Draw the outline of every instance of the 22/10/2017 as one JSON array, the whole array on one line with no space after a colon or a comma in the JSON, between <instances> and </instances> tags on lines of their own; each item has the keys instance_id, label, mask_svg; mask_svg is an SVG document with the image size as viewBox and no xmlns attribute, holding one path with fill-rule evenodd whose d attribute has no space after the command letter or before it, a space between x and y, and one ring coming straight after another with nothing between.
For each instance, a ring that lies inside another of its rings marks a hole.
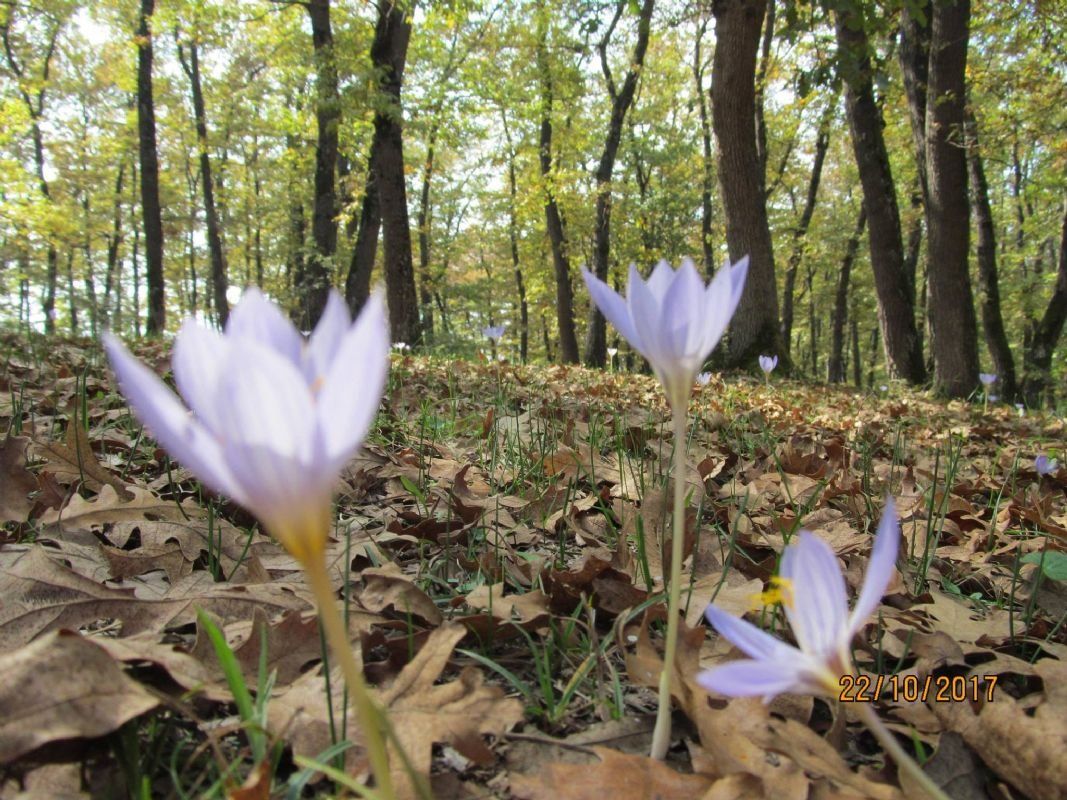
<instances>
[{"instance_id":1,"label":"22/10/2017","mask_svg":"<svg viewBox=\"0 0 1067 800\"><path fill-rule=\"evenodd\" d=\"M955 676L908 675L845 675L840 678L840 692L838 698L840 702L871 702L881 697L883 690L888 690L892 702L925 702L929 699L938 702L993 701L999 676L995 675Z\"/></svg>"}]
</instances>

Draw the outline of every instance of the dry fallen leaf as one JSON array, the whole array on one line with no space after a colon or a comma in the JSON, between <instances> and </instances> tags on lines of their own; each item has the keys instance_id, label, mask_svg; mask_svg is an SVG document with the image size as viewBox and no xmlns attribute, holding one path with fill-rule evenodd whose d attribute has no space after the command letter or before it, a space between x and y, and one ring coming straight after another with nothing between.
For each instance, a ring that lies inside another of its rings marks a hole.
<instances>
[{"instance_id":1,"label":"dry fallen leaf","mask_svg":"<svg viewBox=\"0 0 1067 800\"><path fill-rule=\"evenodd\" d=\"M27 495L38 488L37 482L32 474L26 468L26 450L30 441L27 437L15 436L8 436L0 447L0 522L12 521L25 522L34 504Z\"/></svg>"},{"instance_id":2,"label":"dry fallen leaf","mask_svg":"<svg viewBox=\"0 0 1067 800\"><path fill-rule=\"evenodd\" d=\"M15 651L0 656L0 710L0 763L7 763L46 744L72 738L93 738L110 733L129 720L154 708L159 702L140 685L127 676L119 664L103 649L78 633L57 630Z\"/></svg>"}]
</instances>

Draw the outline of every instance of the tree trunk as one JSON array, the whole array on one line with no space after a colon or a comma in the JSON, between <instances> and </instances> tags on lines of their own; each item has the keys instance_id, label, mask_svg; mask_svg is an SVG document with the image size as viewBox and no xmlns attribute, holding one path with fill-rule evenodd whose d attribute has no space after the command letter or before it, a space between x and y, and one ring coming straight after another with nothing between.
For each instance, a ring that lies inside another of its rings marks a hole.
<instances>
[{"instance_id":1,"label":"tree trunk","mask_svg":"<svg viewBox=\"0 0 1067 800\"><path fill-rule=\"evenodd\" d=\"M866 211L862 206L854 231L846 246L846 252L841 265L836 292L832 322L831 349L828 361L827 380L832 383L843 383L846 379L846 369L844 348L845 326L848 309L848 298L851 269L855 259L866 222Z\"/></svg>"},{"instance_id":2,"label":"tree trunk","mask_svg":"<svg viewBox=\"0 0 1067 800\"><path fill-rule=\"evenodd\" d=\"M932 0L916 0L902 5L901 16L899 58L908 105L913 141L913 150L917 165L922 201L927 198L926 151L926 114L929 67Z\"/></svg>"},{"instance_id":3,"label":"tree trunk","mask_svg":"<svg viewBox=\"0 0 1067 800\"><path fill-rule=\"evenodd\" d=\"M977 325L968 271L969 241L969 214L966 155L962 146L965 97L965 80L970 8L970 0L948 0L934 4L933 11L926 121L927 200L928 272L932 350L934 358L934 388L938 393L952 397L966 397L975 390L979 369L977 347Z\"/></svg>"},{"instance_id":4,"label":"tree trunk","mask_svg":"<svg viewBox=\"0 0 1067 800\"><path fill-rule=\"evenodd\" d=\"M200 73L198 47L194 37L188 43L189 54L188 61L185 56L185 49L179 40L177 51L181 65L190 81L199 159L200 180L205 212L215 310L219 325L224 327L229 317L229 307L227 295L228 281L227 267L216 206L208 146L206 114Z\"/></svg>"},{"instance_id":5,"label":"tree trunk","mask_svg":"<svg viewBox=\"0 0 1067 800\"><path fill-rule=\"evenodd\" d=\"M978 139L977 124L972 114L968 112L967 126L969 130L966 155L971 186L971 203L977 231L977 259L979 283L981 291L981 314L986 343L992 357L995 372L999 377L1001 394L1005 401L1011 403L1015 402L1018 392L1015 367L1001 312L994 223L988 195L988 186Z\"/></svg>"},{"instance_id":6,"label":"tree trunk","mask_svg":"<svg viewBox=\"0 0 1067 800\"><path fill-rule=\"evenodd\" d=\"M821 118L816 141L814 157L804 207L793 233L793 246L785 278L781 325L783 346L788 354L791 350L791 341L794 316L794 294L797 271L804 254L804 243L809 225L815 209L822 170L829 143L829 132L837 97L836 91L832 100L828 105Z\"/></svg>"},{"instance_id":7,"label":"tree trunk","mask_svg":"<svg viewBox=\"0 0 1067 800\"><path fill-rule=\"evenodd\" d=\"M1067 202L1065 202L1062 223L1057 278L1054 290L1041 320L1034 326L1024 353L1024 371L1023 394L1028 405L1035 407L1039 406L1046 391L1051 385L1051 373L1052 357L1067 318Z\"/></svg>"},{"instance_id":8,"label":"tree trunk","mask_svg":"<svg viewBox=\"0 0 1067 800\"><path fill-rule=\"evenodd\" d=\"M434 321L432 295L432 281L430 273L430 257L431 245L430 228L431 224L430 195L431 182L435 163L435 149L439 123L439 109L435 114L428 137L426 158L424 162L417 219L419 258L419 297L423 330L426 335L432 337L434 332Z\"/></svg>"},{"instance_id":9,"label":"tree trunk","mask_svg":"<svg viewBox=\"0 0 1067 800\"><path fill-rule=\"evenodd\" d=\"M713 11L716 21L716 48L713 61L711 98L714 130L718 146L718 171L726 222L727 241L731 260L736 261L747 255L750 260L747 280L740 303L731 323L727 358L730 366L751 365L760 354L778 354L787 362L778 322L778 303L775 281L772 243L766 215L764 174L760 167L755 127L755 67L765 6L764 0L714 0Z\"/></svg>"},{"instance_id":10,"label":"tree trunk","mask_svg":"<svg viewBox=\"0 0 1067 800\"><path fill-rule=\"evenodd\" d=\"M757 153L764 185L766 185L767 145L766 125L764 111L764 100L768 72L775 27L775 0L766 0L766 10L762 34L760 54L755 82L755 124Z\"/></svg>"},{"instance_id":11,"label":"tree trunk","mask_svg":"<svg viewBox=\"0 0 1067 800\"><path fill-rule=\"evenodd\" d=\"M626 115L633 100L648 44L654 0L644 0L639 13L637 40L621 90L616 88L608 62L607 47L616 24L627 4L627 0L619 0L612 24L598 45L602 70L612 102L612 108L608 131L596 173L597 188L593 264L593 272L603 281L608 280L610 244L610 223L612 199L611 182ZM585 351L585 361L588 366L603 367L606 362L606 320L595 303L591 303Z\"/></svg>"},{"instance_id":12,"label":"tree trunk","mask_svg":"<svg viewBox=\"0 0 1067 800\"><path fill-rule=\"evenodd\" d=\"M528 305L524 280L521 268L518 243L519 232L517 214L517 183L514 148L507 119L506 109L502 107L501 113L508 159L509 197L509 228L508 226L510 250L519 303L520 317L520 362L525 365L528 360L528 347L529 325Z\"/></svg>"},{"instance_id":13,"label":"tree trunk","mask_svg":"<svg viewBox=\"0 0 1067 800\"><path fill-rule=\"evenodd\" d=\"M849 316L851 344L853 381L854 386L858 389L862 389L862 365L857 316L854 302L852 312Z\"/></svg>"},{"instance_id":14,"label":"tree trunk","mask_svg":"<svg viewBox=\"0 0 1067 800\"><path fill-rule=\"evenodd\" d=\"M142 219L145 237L146 277L148 296L148 314L145 331L150 336L161 334L165 327L165 290L163 266L164 247L161 204L159 192L159 170L152 79L153 47L150 21L154 12L155 0L141 0L138 34L138 122Z\"/></svg>"},{"instance_id":15,"label":"tree trunk","mask_svg":"<svg viewBox=\"0 0 1067 800\"><path fill-rule=\"evenodd\" d=\"M553 120L553 84L547 49L547 11L540 5L537 10L538 22L537 62L541 84L541 115L539 145L539 159L545 194L544 204L547 231L551 246L554 266L557 295L557 319L560 343L560 358L563 363L579 363L579 351L574 322L573 291L571 284L568 245L564 224L555 196L553 185L555 178L552 155Z\"/></svg>"},{"instance_id":16,"label":"tree trunk","mask_svg":"<svg viewBox=\"0 0 1067 800\"><path fill-rule=\"evenodd\" d=\"M384 253L384 267L391 333L394 342L404 342L414 347L422 341L418 301L416 290L404 172L401 90L412 23L406 14L414 8L403 8L398 4L383 3L380 7L374 40L371 47L371 61L381 78L379 87L382 103L374 118L375 138L380 146L377 155L377 185L382 221Z\"/></svg>"},{"instance_id":17,"label":"tree trunk","mask_svg":"<svg viewBox=\"0 0 1067 800\"><path fill-rule=\"evenodd\" d=\"M907 280L898 206L889 160L882 132L883 124L881 113L874 96L868 41L863 18L853 9L836 11L835 22L840 68L846 83L846 110L868 218L869 245L878 303L879 323L882 331L888 368L891 376L901 378L914 385L922 383L926 377L915 319L915 286Z\"/></svg>"},{"instance_id":18,"label":"tree trunk","mask_svg":"<svg viewBox=\"0 0 1067 800\"><path fill-rule=\"evenodd\" d=\"M703 81L705 67L701 47L704 35L709 20L705 18L701 21L694 47L693 73L701 123L702 157L701 218L701 240L704 274L709 280L714 274L716 261L713 242L713 215L712 194L714 190L714 165L712 149L712 131Z\"/></svg>"},{"instance_id":19,"label":"tree trunk","mask_svg":"<svg viewBox=\"0 0 1067 800\"><path fill-rule=\"evenodd\" d=\"M381 220L381 213L377 183L377 153L380 146L378 141L379 135L376 128L372 141L368 159L367 174L360 214L345 287L346 302L352 314L357 316L369 297L371 279L376 256Z\"/></svg>"},{"instance_id":20,"label":"tree trunk","mask_svg":"<svg viewBox=\"0 0 1067 800\"><path fill-rule=\"evenodd\" d=\"M303 329L312 329L319 321L328 299L337 241L337 210L336 173L338 154L338 132L341 120L341 106L338 91L338 77L330 12L330 0L307 0L304 4L310 19L316 72L316 103L315 112L317 133L312 220L312 251L302 260L304 268L294 276L297 299L297 325Z\"/></svg>"},{"instance_id":21,"label":"tree trunk","mask_svg":"<svg viewBox=\"0 0 1067 800\"><path fill-rule=\"evenodd\" d=\"M119 258L119 250L122 240L122 195L126 162L124 159L119 166L114 185L114 198L112 218L112 229L107 241L105 283L101 322L105 328L111 323L111 301L113 290L121 297L121 285L118 272Z\"/></svg>"}]
</instances>

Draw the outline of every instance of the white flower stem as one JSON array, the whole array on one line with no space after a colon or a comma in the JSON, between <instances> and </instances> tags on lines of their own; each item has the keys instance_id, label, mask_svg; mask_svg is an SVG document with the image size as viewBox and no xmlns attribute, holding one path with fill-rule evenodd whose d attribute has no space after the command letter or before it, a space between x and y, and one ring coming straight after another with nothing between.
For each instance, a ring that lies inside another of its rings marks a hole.
<instances>
[{"instance_id":1,"label":"white flower stem","mask_svg":"<svg viewBox=\"0 0 1067 800\"><path fill-rule=\"evenodd\" d=\"M871 703L861 702L852 705L864 724L876 738L886 752L895 762L899 770L905 770L932 800L952 800L949 796L926 774L915 760L908 755L881 720Z\"/></svg>"},{"instance_id":2,"label":"white flower stem","mask_svg":"<svg viewBox=\"0 0 1067 800\"><path fill-rule=\"evenodd\" d=\"M332 587L329 580L324 556L320 554L307 559L303 564L309 587L314 595L319 612L319 618L334 656L340 663L349 694L352 700L358 723L365 737L367 751L378 795L389 800L395 798L383 734L382 713L373 703L360 667L354 659L345 624L336 604Z\"/></svg>"},{"instance_id":3,"label":"white flower stem","mask_svg":"<svg viewBox=\"0 0 1067 800\"><path fill-rule=\"evenodd\" d=\"M685 524L684 515L687 403L677 398L672 398L675 402L671 402L674 445L672 472L674 482L671 553L668 593L667 628L663 668L660 678L658 705L650 756L660 760L665 758L671 736L671 684L678 638L681 573Z\"/></svg>"}]
</instances>

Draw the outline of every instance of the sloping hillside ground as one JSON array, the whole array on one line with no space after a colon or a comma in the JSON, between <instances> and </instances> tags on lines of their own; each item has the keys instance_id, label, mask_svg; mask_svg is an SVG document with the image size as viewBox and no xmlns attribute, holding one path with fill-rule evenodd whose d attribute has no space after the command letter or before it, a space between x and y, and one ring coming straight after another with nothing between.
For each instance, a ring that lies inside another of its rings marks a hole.
<instances>
[{"instance_id":1,"label":"sloping hillside ground","mask_svg":"<svg viewBox=\"0 0 1067 800\"><path fill-rule=\"evenodd\" d=\"M665 765L648 759L664 628L665 474L673 448L662 391L651 377L563 367L526 367L397 356L373 436L339 481L330 570L357 654L416 770L429 770L437 798L915 797L858 721L855 704L787 695L770 703L708 695L691 683L697 670L740 656L701 619L710 601L790 639L770 580L789 537L805 526L837 552L852 592L860 585L886 494L895 496L902 523L900 573L853 651L862 674L881 679L876 711L951 797L1063 797L1067 789L1067 469L1038 476L1033 459L1042 451L1063 461L1064 420L1007 406L940 402L893 385L875 393L726 374L694 388L687 462L686 622L680 647L673 746ZM0 792L2 797L316 797L337 796L366 766L361 746L334 746L351 732L339 672L329 675L312 601L297 565L241 508L207 492L148 438L119 396L99 349L87 343L2 336L0 346L0 666ZM168 347L158 342L134 348L162 375L170 369ZM212 628L221 631L228 648L212 642ZM336 783L317 768L342 770Z\"/></svg>"}]
</instances>

